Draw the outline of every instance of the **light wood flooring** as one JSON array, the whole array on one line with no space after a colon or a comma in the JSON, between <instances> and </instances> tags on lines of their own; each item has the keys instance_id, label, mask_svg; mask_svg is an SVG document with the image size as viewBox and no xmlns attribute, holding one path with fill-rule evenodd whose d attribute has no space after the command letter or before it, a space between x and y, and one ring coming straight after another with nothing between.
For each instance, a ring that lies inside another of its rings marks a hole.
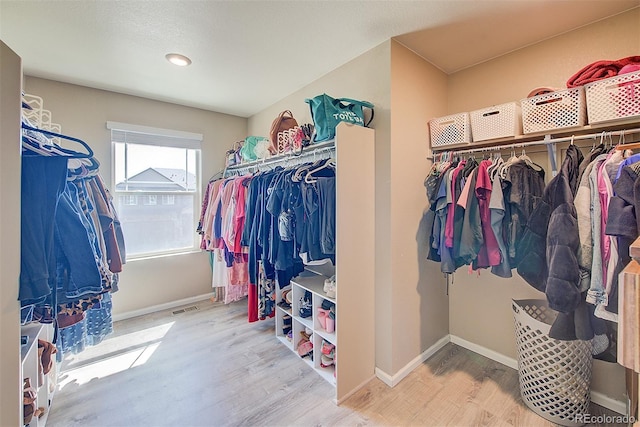
<instances>
[{"instance_id":1,"label":"light wood flooring","mask_svg":"<svg viewBox=\"0 0 640 427\"><path fill-rule=\"evenodd\" d=\"M519 398L517 371L450 343L412 372L392 390L376 378L338 407L333 402L335 389L274 337L273 320L249 324L246 320L246 302L223 305L203 301L195 305L198 309L173 315L173 309L115 323L115 333L100 344L66 358L61 368L59 384L47 422L47 427L104 426L326 426L334 425L355 426L371 425L390 426L549 426L553 425L530 411ZM591 415L617 414L592 404Z\"/></svg>"}]
</instances>

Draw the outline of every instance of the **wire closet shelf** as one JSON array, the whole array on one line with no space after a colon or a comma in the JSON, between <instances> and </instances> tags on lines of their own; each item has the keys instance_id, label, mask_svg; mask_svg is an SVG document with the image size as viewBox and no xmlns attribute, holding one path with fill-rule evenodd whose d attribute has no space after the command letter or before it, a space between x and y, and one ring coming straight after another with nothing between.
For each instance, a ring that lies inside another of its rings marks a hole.
<instances>
[{"instance_id":1,"label":"wire closet shelf","mask_svg":"<svg viewBox=\"0 0 640 427\"><path fill-rule=\"evenodd\" d=\"M267 158L231 166L224 169L223 173L223 177L236 176L259 171L270 170L278 166L294 166L306 163L335 157L335 140L330 140L321 143L313 144L304 148L301 154L288 153L277 155Z\"/></svg>"},{"instance_id":2,"label":"wire closet shelf","mask_svg":"<svg viewBox=\"0 0 640 427\"><path fill-rule=\"evenodd\" d=\"M515 142L507 144L498 144L472 148L453 147L446 149L439 150L432 155L426 159L433 160L445 157L449 154L462 154L484 152L493 152L503 150L510 150L532 146L547 145L565 142L575 142L585 140L593 140L595 144L598 140L614 145L613 137L618 137L617 144L624 145L624 148L629 149L640 148L640 144L633 144L638 141L625 141L625 137L635 134L640 133L640 128L626 129L608 131L603 131L595 133L583 134L554 138L549 135L545 135L543 139L532 141Z\"/></svg>"}]
</instances>

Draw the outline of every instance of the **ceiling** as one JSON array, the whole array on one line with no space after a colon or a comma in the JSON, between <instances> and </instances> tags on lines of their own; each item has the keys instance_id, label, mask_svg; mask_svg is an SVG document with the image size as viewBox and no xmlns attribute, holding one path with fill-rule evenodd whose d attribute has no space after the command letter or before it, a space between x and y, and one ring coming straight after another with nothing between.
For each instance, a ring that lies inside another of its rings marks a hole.
<instances>
[{"instance_id":1,"label":"ceiling","mask_svg":"<svg viewBox=\"0 0 640 427\"><path fill-rule=\"evenodd\" d=\"M384 1L362 0L189 0L179 1L157 0L71 0L30 1L26 0L0 0L0 38L23 58L24 74L246 117L253 115L368 50L393 37L448 74L640 5L640 0L392 0ZM187 55L194 62L188 68L176 67L165 60L165 54L173 52Z\"/></svg>"}]
</instances>

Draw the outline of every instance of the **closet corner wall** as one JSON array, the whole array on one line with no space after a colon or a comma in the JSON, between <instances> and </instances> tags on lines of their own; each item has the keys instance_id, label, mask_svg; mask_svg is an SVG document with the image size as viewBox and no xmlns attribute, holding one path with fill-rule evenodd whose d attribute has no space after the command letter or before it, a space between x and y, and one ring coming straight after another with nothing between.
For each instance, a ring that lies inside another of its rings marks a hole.
<instances>
[{"instance_id":1,"label":"closet corner wall","mask_svg":"<svg viewBox=\"0 0 640 427\"><path fill-rule=\"evenodd\" d=\"M474 110L524 98L534 88L544 86L563 87L572 75L586 65L601 59L617 59L638 54L640 7L577 29L450 75L448 79L448 114ZM488 350L515 361L516 354L511 298L544 298L544 294L540 293L515 274L512 279L499 279L483 271L480 278L471 276L461 269L455 275L454 283L450 288L450 334L475 345L481 350ZM594 360L592 390L617 402L624 401L624 373L619 365ZM550 170L547 170L547 181L551 178Z\"/></svg>"},{"instance_id":2,"label":"closet corner wall","mask_svg":"<svg viewBox=\"0 0 640 427\"><path fill-rule=\"evenodd\" d=\"M18 287L20 260L20 178L20 108L22 84L22 67L20 57L0 40L0 127L0 198L3 208L0 212L0 342L4 344L0 360L0 382L2 389L0 396L0 426L22 426L22 395L20 349L20 305L18 301Z\"/></svg>"}]
</instances>

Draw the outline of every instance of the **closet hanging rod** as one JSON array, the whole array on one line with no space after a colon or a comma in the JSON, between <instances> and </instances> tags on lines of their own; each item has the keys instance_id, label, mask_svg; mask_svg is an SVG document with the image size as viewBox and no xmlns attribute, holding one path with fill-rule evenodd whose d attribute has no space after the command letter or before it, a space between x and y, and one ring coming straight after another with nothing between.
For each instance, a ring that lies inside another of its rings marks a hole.
<instances>
[{"instance_id":1,"label":"closet hanging rod","mask_svg":"<svg viewBox=\"0 0 640 427\"><path fill-rule=\"evenodd\" d=\"M289 160L296 160L301 158L305 158L309 156L318 155L318 153L335 149L334 140L327 141L312 145L305 150L303 149L302 153L298 155L288 153L288 154L275 155L269 158L257 160L236 165L230 166L225 170L228 172L232 172L266 165L270 165L288 161Z\"/></svg>"},{"instance_id":2,"label":"closet hanging rod","mask_svg":"<svg viewBox=\"0 0 640 427\"><path fill-rule=\"evenodd\" d=\"M615 131L602 131L602 132L556 138L549 137L542 140L526 142L516 142L509 144L487 146L467 149L459 149L453 148L449 150L441 150L433 154L441 154L447 152L458 154L480 152L494 151L518 148L539 145L545 145L551 143L568 142L589 139L595 139L600 138L626 135L640 132L640 128L634 128ZM434 156L426 158L429 160L433 160Z\"/></svg>"}]
</instances>

